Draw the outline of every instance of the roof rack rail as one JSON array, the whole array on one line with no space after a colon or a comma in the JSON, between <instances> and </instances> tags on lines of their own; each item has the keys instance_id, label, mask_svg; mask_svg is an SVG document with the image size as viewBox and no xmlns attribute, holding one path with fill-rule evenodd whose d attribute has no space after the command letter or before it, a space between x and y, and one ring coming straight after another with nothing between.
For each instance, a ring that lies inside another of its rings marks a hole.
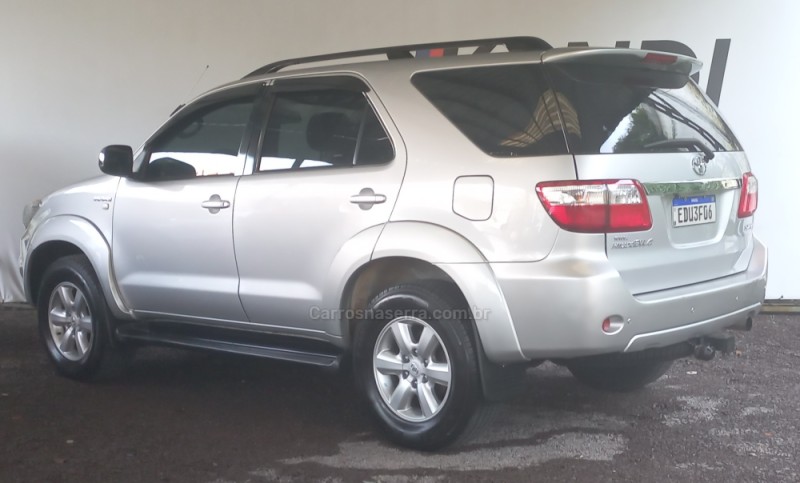
<instances>
[{"instance_id":1,"label":"roof rack rail","mask_svg":"<svg viewBox=\"0 0 800 483\"><path fill-rule=\"evenodd\" d=\"M276 72L286 67L301 64L376 55L386 55L389 60L413 58L412 51L434 49L450 49L464 47L478 47L474 53L489 53L499 45L505 45L509 52L524 51L549 50L553 47L547 42L537 37L519 36L515 37L509 37L430 43L416 44L360 50L287 59L268 64L248 74L245 78L257 76Z\"/></svg>"}]
</instances>

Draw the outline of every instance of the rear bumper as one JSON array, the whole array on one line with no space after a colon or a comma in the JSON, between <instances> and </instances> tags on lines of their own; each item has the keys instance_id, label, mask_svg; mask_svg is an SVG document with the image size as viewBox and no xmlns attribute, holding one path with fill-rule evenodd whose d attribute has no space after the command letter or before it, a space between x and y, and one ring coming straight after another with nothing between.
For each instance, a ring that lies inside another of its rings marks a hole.
<instances>
[{"instance_id":1,"label":"rear bumper","mask_svg":"<svg viewBox=\"0 0 800 483\"><path fill-rule=\"evenodd\" d=\"M764 299L767 276L767 249L756 238L748 269L736 275L697 284L635 296L631 295L616 271L603 256L577 260L573 258L546 260L534 263L491 264L508 308L522 353L527 359L567 358L618 352L630 352L666 346L723 330L744 322L757 314ZM601 330L602 321L609 316L620 316L625 322L621 330L613 335Z\"/></svg>"}]
</instances>

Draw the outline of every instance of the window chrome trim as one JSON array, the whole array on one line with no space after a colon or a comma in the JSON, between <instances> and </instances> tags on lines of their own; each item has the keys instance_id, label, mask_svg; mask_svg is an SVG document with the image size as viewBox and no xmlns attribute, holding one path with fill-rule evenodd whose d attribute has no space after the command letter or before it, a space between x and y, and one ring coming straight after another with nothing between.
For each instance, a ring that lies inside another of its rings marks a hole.
<instances>
[{"instance_id":1,"label":"window chrome trim","mask_svg":"<svg viewBox=\"0 0 800 483\"><path fill-rule=\"evenodd\" d=\"M719 192L741 188L742 184L742 180L738 178L721 178L717 179L688 181L679 181L652 183L642 183L648 195L661 195L668 194L685 195L714 192Z\"/></svg>"}]
</instances>

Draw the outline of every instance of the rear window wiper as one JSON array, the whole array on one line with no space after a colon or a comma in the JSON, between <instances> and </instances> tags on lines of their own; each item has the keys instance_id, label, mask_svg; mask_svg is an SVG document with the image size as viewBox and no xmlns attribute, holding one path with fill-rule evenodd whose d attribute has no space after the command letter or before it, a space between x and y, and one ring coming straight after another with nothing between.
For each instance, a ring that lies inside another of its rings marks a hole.
<instances>
[{"instance_id":1,"label":"rear window wiper","mask_svg":"<svg viewBox=\"0 0 800 483\"><path fill-rule=\"evenodd\" d=\"M675 139L665 140L651 143L644 145L645 149L672 148L684 148L696 151L701 151L704 155L704 161L707 162L714 158L715 154L707 144L700 140L695 138L677 138Z\"/></svg>"},{"instance_id":2,"label":"rear window wiper","mask_svg":"<svg viewBox=\"0 0 800 483\"><path fill-rule=\"evenodd\" d=\"M655 109L673 119L684 124L697 132L716 149L725 150L725 147L706 129L696 122L686 116L659 96L655 92L652 97L654 97L647 100Z\"/></svg>"}]
</instances>

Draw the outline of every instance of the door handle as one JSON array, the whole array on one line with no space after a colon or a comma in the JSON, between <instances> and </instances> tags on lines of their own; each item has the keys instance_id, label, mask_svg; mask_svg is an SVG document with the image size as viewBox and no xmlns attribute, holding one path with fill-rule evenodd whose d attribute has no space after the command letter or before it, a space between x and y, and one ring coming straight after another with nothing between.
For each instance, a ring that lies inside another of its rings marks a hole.
<instances>
[{"instance_id":1,"label":"door handle","mask_svg":"<svg viewBox=\"0 0 800 483\"><path fill-rule=\"evenodd\" d=\"M216 214L222 209L228 209L231 205L230 201L222 200L220 196L216 194L214 194L207 200L201 203L202 208L207 209L212 214Z\"/></svg>"},{"instance_id":2,"label":"door handle","mask_svg":"<svg viewBox=\"0 0 800 483\"><path fill-rule=\"evenodd\" d=\"M354 204L358 204L362 210L368 210L374 205L384 203L387 199L385 195L381 194L377 194L370 188L363 188L358 195L354 195L350 197L350 202Z\"/></svg>"}]
</instances>

